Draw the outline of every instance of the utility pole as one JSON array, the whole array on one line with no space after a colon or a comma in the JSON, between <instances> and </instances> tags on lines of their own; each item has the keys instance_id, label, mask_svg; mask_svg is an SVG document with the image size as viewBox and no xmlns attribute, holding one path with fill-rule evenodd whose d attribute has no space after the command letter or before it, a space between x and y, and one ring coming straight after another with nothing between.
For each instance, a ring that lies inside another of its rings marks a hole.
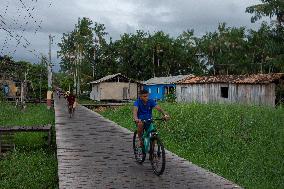
<instances>
[{"instance_id":1,"label":"utility pole","mask_svg":"<svg viewBox=\"0 0 284 189\"><path fill-rule=\"evenodd\" d=\"M76 39L75 44L75 57L74 61L75 65L74 67L75 69L73 74L74 84L75 93L78 97L79 91L79 87L80 89L79 84L80 86L79 79L79 70L78 72L79 66L79 58L80 60L79 55L80 57L79 52L80 52L79 49L80 47L78 42ZM75 29L76 38L80 37L79 36L79 27L77 31L77 29ZM80 18L78 18L78 26L75 27L77 28L79 26L80 22Z\"/></svg>"},{"instance_id":2,"label":"utility pole","mask_svg":"<svg viewBox=\"0 0 284 189\"><path fill-rule=\"evenodd\" d=\"M51 55L51 45L53 42L53 40L54 36L51 36L51 33L49 36L49 61L47 65L48 73L48 84L47 99L47 108L49 109L51 108L52 92L52 70Z\"/></svg>"},{"instance_id":3,"label":"utility pole","mask_svg":"<svg viewBox=\"0 0 284 189\"><path fill-rule=\"evenodd\" d=\"M95 77L95 67L96 55L96 51L94 46L94 51L93 64L93 80Z\"/></svg>"},{"instance_id":4,"label":"utility pole","mask_svg":"<svg viewBox=\"0 0 284 189\"><path fill-rule=\"evenodd\" d=\"M79 73L78 71L79 67L79 47L78 43L75 43L75 48L76 46L75 53L75 68L74 77L74 81L75 93L78 97L79 90L77 89L79 89L79 85L78 81L79 81L78 77Z\"/></svg>"},{"instance_id":5,"label":"utility pole","mask_svg":"<svg viewBox=\"0 0 284 189\"><path fill-rule=\"evenodd\" d=\"M97 45L99 49L100 45L99 47L100 43L99 45L99 37L97 41L97 39L95 36L94 43L95 43L93 47L94 47L94 52L93 50L94 55L93 60L93 79L95 79L95 71L96 57L96 52L97 54L96 49Z\"/></svg>"},{"instance_id":6,"label":"utility pole","mask_svg":"<svg viewBox=\"0 0 284 189\"><path fill-rule=\"evenodd\" d=\"M78 44L78 58L77 73L77 95L79 98L80 92L80 72L81 74L80 69L82 58L82 53L81 44Z\"/></svg>"},{"instance_id":7,"label":"utility pole","mask_svg":"<svg viewBox=\"0 0 284 189\"><path fill-rule=\"evenodd\" d=\"M153 62L153 77L155 77L155 53L154 55L155 51L155 48L153 51L153 58L152 56Z\"/></svg>"},{"instance_id":8,"label":"utility pole","mask_svg":"<svg viewBox=\"0 0 284 189\"><path fill-rule=\"evenodd\" d=\"M40 97L39 101L40 99L40 103L41 105L41 100L42 96L41 91L42 91L41 86L42 88L42 69L43 61L41 58L41 65L40 63L41 67L40 78L40 94L39 99Z\"/></svg>"}]
</instances>

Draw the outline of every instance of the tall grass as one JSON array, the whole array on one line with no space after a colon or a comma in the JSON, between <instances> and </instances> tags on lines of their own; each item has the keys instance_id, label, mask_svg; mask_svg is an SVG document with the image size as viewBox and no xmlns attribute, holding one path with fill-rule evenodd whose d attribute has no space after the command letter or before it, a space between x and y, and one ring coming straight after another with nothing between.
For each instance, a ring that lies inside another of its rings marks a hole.
<instances>
[{"instance_id":1,"label":"tall grass","mask_svg":"<svg viewBox=\"0 0 284 189\"><path fill-rule=\"evenodd\" d=\"M161 106L170 114L172 119L167 123L158 125L159 131L166 146L169 150L188 160L224 177L246 188L284 188L284 109L277 109L265 107L252 107L236 105L222 105L212 104L208 105L200 104L190 104L162 103ZM127 128L134 130L131 111L131 105L116 109L103 112L101 114ZM160 116L155 111L155 117Z\"/></svg>"},{"instance_id":2,"label":"tall grass","mask_svg":"<svg viewBox=\"0 0 284 189\"><path fill-rule=\"evenodd\" d=\"M0 189L21 188L29 188L33 189L44 188L58 188L57 167L57 162L55 150L54 125L54 110L47 110L46 105L36 105L28 104L27 109L24 111L19 110L10 104L4 103L0 103L0 127L23 126L36 126L49 124L53 124L53 132L52 145L51 147L47 146L47 134L39 133L19 133L15 135L15 141L16 149L13 151L0 158Z\"/></svg>"}]
</instances>

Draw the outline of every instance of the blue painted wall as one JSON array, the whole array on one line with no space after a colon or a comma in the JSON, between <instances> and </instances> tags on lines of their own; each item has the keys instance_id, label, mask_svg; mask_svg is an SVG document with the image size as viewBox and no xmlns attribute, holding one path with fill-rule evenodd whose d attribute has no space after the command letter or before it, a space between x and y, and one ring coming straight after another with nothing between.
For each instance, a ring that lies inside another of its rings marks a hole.
<instances>
[{"instance_id":1,"label":"blue painted wall","mask_svg":"<svg viewBox=\"0 0 284 189\"><path fill-rule=\"evenodd\" d=\"M157 100L162 100L164 99L165 91L165 87L174 87L175 89L175 85L173 84L168 84L166 85L160 84L156 85L144 85L144 87L143 88L149 92L149 98Z\"/></svg>"}]
</instances>

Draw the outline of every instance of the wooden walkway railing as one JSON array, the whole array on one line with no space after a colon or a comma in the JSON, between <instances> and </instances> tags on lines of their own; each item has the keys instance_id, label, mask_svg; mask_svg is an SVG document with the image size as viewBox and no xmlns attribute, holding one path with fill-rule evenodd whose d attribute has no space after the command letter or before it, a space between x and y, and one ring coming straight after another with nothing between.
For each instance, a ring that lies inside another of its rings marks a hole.
<instances>
[{"instance_id":1,"label":"wooden walkway railing","mask_svg":"<svg viewBox=\"0 0 284 189\"><path fill-rule=\"evenodd\" d=\"M105 107L109 108L112 107L117 107L126 105L126 103L107 103L103 104L79 104L88 108L92 108Z\"/></svg>"},{"instance_id":2,"label":"wooden walkway railing","mask_svg":"<svg viewBox=\"0 0 284 189\"><path fill-rule=\"evenodd\" d=\"M48 134L48 145L52 144L51 143L51 125L49 124L46 126L22 126L4 127L0 127L0 155L3 151L7 151L15 147L13 140L14 133L21 132L47 132Z\"/></svg>"}]
</instances>

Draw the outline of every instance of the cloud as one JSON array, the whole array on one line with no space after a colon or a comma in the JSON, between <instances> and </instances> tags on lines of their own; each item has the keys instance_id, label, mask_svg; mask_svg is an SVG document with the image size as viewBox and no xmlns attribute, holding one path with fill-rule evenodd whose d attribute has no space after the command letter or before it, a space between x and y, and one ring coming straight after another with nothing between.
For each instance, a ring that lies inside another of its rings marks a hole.
<instances>
[{"instance_id":1,"label":"cloud","mask_svg":"<svg viewBox=\"0 0 284 189\"><path fill-rule=\"evenodd\" d=\"M245 26L255 28L259 26L257 24L253 25L250 22L250 15L245 12L245 8L250 5L258 2L254 0L249 1L247 0L232 0L228 1L218 0L201 0L197 1L193 0L182 1L184 0L171 1L167 1L162 4L157 1L154 1L146 0L139 6L143 6L143 10L141 14L136 14L137 19L141 28L146 29L154 30L161 29L168 32L168 33L176 35L188 29L194 29L198 35L203 34L209 31L215 31L219 23L224 22L228 23L231 26L239 27L240 26Z\"/></svg>"},{"instance_id":2,"label":"cloud","mask_svg":"<svg viewBox=\"0 0 284 189\"><path fill-rule=\"evenodd\" d=\"M201 36L207 32L216 30L219 23L224 22L228 23L228 26L235 27L244 26L255 29L261 24L250 24L250 14L245 13L245 8L251 5L259 3L259 0L232 0L228 1L220 0L162 0L164 1L156 0L88 0L52 0L48 1L44 0L22 0L23 4L19 1L5 1L0 8L0 28L8 28L14 35L23 36L31 43L27 48L22 47L26 41L21 38L21 44L16 47L17 41L10 37L8 33L0 29L0 50L4 46L3 54L7 54L16 51L12 56L17 60L24 59L34 62L38 62L36 56L29 53L30 50L34 50L37 55L41 53L47 55L48 51L48 34L56 36L52 47L53 61L60 62L55 57L58 46L55 44L59 43L63 33L71 32L80 17L87 17L96 22L105 24L107 32L114 40L118 39L124 33L132 33L138 30L142 30L152 32L162 30L172 36L177 36L187 29L194 29L197 36ZM7 22L5 26L1 21L2 20Z\"/></svg>"}]
</instances>

